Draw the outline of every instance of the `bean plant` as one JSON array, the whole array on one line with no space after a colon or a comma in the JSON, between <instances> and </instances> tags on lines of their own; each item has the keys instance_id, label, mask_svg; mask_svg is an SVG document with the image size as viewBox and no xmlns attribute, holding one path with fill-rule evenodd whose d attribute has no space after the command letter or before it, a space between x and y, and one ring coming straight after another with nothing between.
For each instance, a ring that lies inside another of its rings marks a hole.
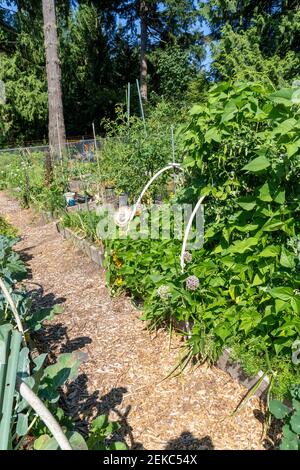
<instances>
[{"instance_id":1,"label":"bean plant","mask_svg":"<svg viewBox=\"0 0 300 470\"><path fill-rule=\"evenodd\" d=\"M211 87L207 104L195 105L190 112L190 123L182 131L181 136L185 150L183 163L187 176L186 188L177 194L177 202L196 202L200 196L205 196L205 231L203 248L191 252L191 260L186 266L184 278L179 269L180 244L176 241L132 240L117 240L111 244L108 260L108 279L113 289L126 289L145 300L144 319L157 326L172 323L174 318L178 321L189 321L192 327L188 342L195 355L210 355L212 360L226 347L231 346L233 355L237 353L245 368L252 375L261 369L274 378L273 389L280 396L286 394L289 387L299 376L299 369L292 361L293 345L300 335L300 280L299 187L300 165L299 157L300 101L300 89L292 87L275 91L260 83L235 83L227 82ZM185 280L190 276L195 276L199 282L195 291L189 292ZM163 299L156 292L162 286L168 286L170 295Z\"/></svg>"}]
</instances>

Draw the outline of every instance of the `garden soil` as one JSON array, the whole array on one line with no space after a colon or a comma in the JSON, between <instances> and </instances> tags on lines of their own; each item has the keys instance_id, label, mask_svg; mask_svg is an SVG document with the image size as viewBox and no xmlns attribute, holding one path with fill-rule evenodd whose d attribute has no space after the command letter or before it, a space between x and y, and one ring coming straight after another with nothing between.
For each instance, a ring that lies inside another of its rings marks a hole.
<instances>
[{"instance_id":1,"label":"garden soil","mask_svg":"<svg viewBox=\"0 0 300 470\"><path fill-rule=\"evenodd\" d=\"M31 210L21 209L15 199L4 191L0 195L0 213L18 228L21 239L15 248L26 262L29 272L29 279L25 281L26 288L33 293L33 308L59 306L64 310L45 325L35 338L38 349L42 352L48 352L50 361L62 352L71 352L82 359L79 377L62 390L61 405L76 424L77 429L84 434L93 415L107 414L111 419L120 423L120 428L113 439L125 441L130 448L151 450L172 449L190 450L223 449L263 449L269 446L263 438L263 405L254 396L238 414L230 416L245 394L247 390L220 369L203 365L198 367L192 366L178 377L164 380L179 359L181 343L173 334L170 348L168 334L162 331L154 335L149 333L144 322L139 319L141 314L126 297L112 298L105 284L105 273L84 256L68 241L64 241L57 232L54 221L46 224Z\"/></svg>"}]
</instances>

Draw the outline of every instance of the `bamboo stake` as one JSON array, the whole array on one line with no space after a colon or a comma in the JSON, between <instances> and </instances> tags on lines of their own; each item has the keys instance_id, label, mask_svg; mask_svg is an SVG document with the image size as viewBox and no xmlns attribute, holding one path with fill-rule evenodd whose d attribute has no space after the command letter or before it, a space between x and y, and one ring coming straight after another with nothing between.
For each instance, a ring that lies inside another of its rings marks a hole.
<instances>
[{"instance_id":1,"label":"bamboo stake","mask_svg":"<svg viewBox=\"0 0 300 470\"><path fill-rule=\"evenodd\" d=\"M59 126L58 116L56 116L57 124L57 132L58 138L59 152L61 161L63 160L62 157L62 152L60 139Z\"/></svg>"},{"instance_id":2,"label":"bamboo stake","mask_svg":"<svg viewBox=\"0 0 300 470\"><path fill-rule=\"evenodd\" d=\"M139 81L140 80L136 79L137 88L139 99L140 108L142 120L143 120L145 132L147 136L147 130L146 125L144 112L142 99L140 90Z\"/></svg>"},{"instance_id":3,"label":"bamboo stake","mask_svg":"<svg viewBox=\"0 0 300 470\"><path fill-rule=\"evenodd\" d=\"M172 161L174 165L175 163L175 151L174 134L174 128L175 127L171 126L171 135L172 153ZM173 187L174 193L176 196L176 175L174 170L173 175Z\"/></svg>"},{"instance_id":4,"label":"bamboo stake","mask_svg":"<svg viewBox=\"0 0 300 470\"><path fill-rule=\"evenodd\" d=\"M130 121L130 102L131 96L130 98L131 89L130 84L128 81L127 90L127 111L128 125Z\"/></svg>"},{"instance_id":5,"label":"bamboo stake","mask_svg":"<svg viewBox=\"0 0 300 470\"><path fill-rule=\"evenodd\" d=\"M94 122L92 123L93 133L94 141L95 153L96 155L97 149L97 143L96 138L95 127Z\"/></svg>"}]
</instances>

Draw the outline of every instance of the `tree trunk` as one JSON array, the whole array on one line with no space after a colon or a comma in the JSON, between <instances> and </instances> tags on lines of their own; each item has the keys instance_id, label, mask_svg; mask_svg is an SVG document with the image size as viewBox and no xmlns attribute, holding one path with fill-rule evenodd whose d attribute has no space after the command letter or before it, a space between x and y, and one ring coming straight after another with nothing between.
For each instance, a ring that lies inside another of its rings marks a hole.
<instances>
[{"instance_id":1,"label":"tree trunk","mask_svg":"<svg viewBox=\"0 0 300 470\"><path fill-rule=\"evenodd\" d=\"M61 72L60 63L58 55L58 41L55 8L55 0L42 0L43 10L44 30L44 34L46 57L46 64L48 91L48 103L49 125L48 130L50 151L52 156L59 155L60 149L64 150L66 141L65 128L63 112L61 80Z\"/></svg>"},{"instance_id":2,"label":"tree trunk","mask_svg":"<svg viewBox=\"0 0 300 470\"><path fill-rule=\"evenodd\" d=\"M148 39L147 22L147 16L148 8L146 0L140 0L140 20L141 34L140 57L140 88L141 94L143 101L147 101L148 96L147 83L147 60L146 56Z\"/></svg>"}]
</instances>

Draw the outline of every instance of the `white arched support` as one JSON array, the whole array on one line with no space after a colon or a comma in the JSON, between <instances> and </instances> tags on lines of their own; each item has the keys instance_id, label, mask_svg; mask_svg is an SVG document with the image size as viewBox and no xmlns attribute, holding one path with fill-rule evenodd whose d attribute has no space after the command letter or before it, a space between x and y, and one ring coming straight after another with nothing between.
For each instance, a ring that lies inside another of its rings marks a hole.
<instances>
[{"instance_id":1,"label":"white arched support","mask_svg":"<svg viewBox=\"0 0 300 470\"><path fill-rule=\"evenodd\" d=\"M141 202L143 197L150 186L161 174L168 170L176 168L182 171L184 171L178 163L169 163L168 165L157 172L148 182L142 191L139 197L133 207L128 223L130 223L133 219L136 213L138 207Z\"/></svg>"},{"instance_id":2,"label":"white arched support","mask_svg":"<svg viewBox=\"0 0 300 470\"><path fill-rule=\"evenodd\" d=\"M53 435L62 450L73 450L68 440L59 424L36 394L32 391L28 385L17 376L15 388L42 420ZM22 335L25 347L26 345L25 332L16 306L3 280L0 277L0 287L7 301L10 306L16 322L18 330Z\"/></svg>"},{"instance_id":3,"label":"white arched support","mask_svg":"<svg viewBox=\"0 0 300 470\"><path fill-rule=\"evenodd\" d=\"M18 329L22 336L23 340L25 346L27 346L26 341L26 339L21 319L17 310L17 308L5 284L1 277L0 278L0 288L2 291L5 298L9 305L14 316L15 321Z\"/></svg>"},{"instance_id":4,"label":"white arched support","mask_svg":"<svg viewBox=\"0 0 300 470\"><path fill-rule=\"evenodd\" d=\"M198 201L189 219L187 226L185 230L180 259L181 271L184 272L184 264L185 266L184 259L184 254L186 250L187 241L194 218L197 212L205 197L206 196L202 196Z\"/></svg>"},{"instance_id":5,"label":"white arched support","mask_svg":"<svg viewBox=\"0 0 300 470\"><path fill-rule=\"evenodd\" d=\"M41 419L50 431L57 442L61 450L72 450L72 448L69 441L65 435L59 424L54 417L49 411L44 404L34 392L30 388L27 384L18 377L16 379L16 389Z\"/></svg>"}]
</instances>

